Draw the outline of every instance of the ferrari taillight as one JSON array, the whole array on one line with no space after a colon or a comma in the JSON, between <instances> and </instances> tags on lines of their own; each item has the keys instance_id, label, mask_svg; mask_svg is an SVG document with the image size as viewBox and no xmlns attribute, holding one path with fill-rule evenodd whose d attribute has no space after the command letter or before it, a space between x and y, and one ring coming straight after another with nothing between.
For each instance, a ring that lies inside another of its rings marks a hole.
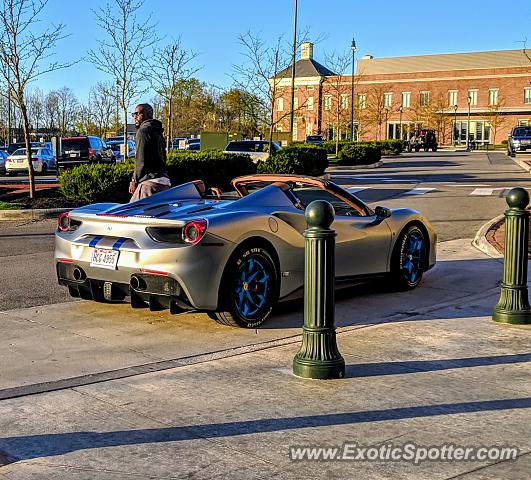
<instances>
[{"instance_id":1,"label":"ferrari taillight","mask_svg":"<svg viewBox=\"0 0 531 480\"><path fill-rule=\"evenodd\" d=\"M58 220L58 230L62 232L70 232L76 230L81 224L81 222L76 220L72 220L68 212L64 212L59 215Z\"/></svg>"},{"instance_id":2,"label":"ferrari taillight","mask_svg":"<svg viewBox=\"0 0 531 480\"><path fill-rule=\"evenodd\" d=\"M68 212L64 212L59 215L58 220L58 228L59 230L64 232L69 230L70 226L70 217Z\"/></svg>"},{"instance_id":3,"label":"ferrari taillight","mask_svg":"<svg viewBox=\"0 0 531 480\"><path fill-rule=\"evenodd\" d=\"M205 233L207 229L207 221L204 219L199 219L188 222L183 228L182 231L182 236L184 241L189 244L197 244L201 240Z\"/></svg>"}]
</instances>

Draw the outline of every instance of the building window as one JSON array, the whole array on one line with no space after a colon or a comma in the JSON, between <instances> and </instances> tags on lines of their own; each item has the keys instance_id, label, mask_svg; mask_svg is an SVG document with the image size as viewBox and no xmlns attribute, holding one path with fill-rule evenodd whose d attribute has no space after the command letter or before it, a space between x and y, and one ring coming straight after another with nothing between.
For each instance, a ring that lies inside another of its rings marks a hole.
<instances>
[{"instance_id":1,"label":"building window","mask_svg":"<svg viewBox=\"0 0 531 480\"><path fill-rule=\"evenodd\" d=\"M325 95L324 98L324 109L327 110L331 110L332 106L332 96L330 95Z\"/></svg>"},{"instance_id":2,"label":"building window","mask_svg":"<svg viewBox=\"0 0 531 480\"><path fill-rule=\"evenodd\" d=\"M531 104L531 87L525 87L524 90L524 103L527 104Z\"/></svg>"},{"instance_id":3,"label":"building window","mask_svg":"<svg viewBox=\"0 0 531 480\"><path fill-rule=\"evenodd\" d=\"M488 103L491 107L492 106L498 105L498 89L489 89L489 99Z\"/></svg>"},{"instance_id":4,"label":"building window","mask_svg":"<svg viewBox=\"0 0 531 480\"><path fill-rule=\"evenodd\" d=\"M341 108L342 109L344 110L348 108L349 106L349 95L347 94L341 94L340 102Z\"/></svg>"},{"instance_id":5,"label":"building window","mask_svg":"<svg viewBox=\"0 0 531 480\"><path fill-rule=\"evenodd\" d=\"M314 98L315 97L311 96L307 98L307 110L313 110L314 106Z\"/></svg>"},{"instance_id":6,"label":"building window","mask_svg":"<svg viewBox=\"0 0 531 480\"><path fill-rule=\"evenodd\" d=\"M449 91L448 92L448 104L449 106L453 106L457 105L458 95L458 91L456 90L451 90Z\"/></svg>"},{"instance_id":7,"label":"building window","mask_svg":"<svg viewBox=\"0 0 531 480\"><path fill-rule=\"evenodd\" d=\"M292 139L293 141L297 141L298 137L298 129L297 131L298 126L296 122L294 122L293 125Z\"/></svg>"},{"instance_id":8,"label":"building window","mask_svg":"<svg viewBox=\"0 0 531 480\"><path fill-rule=\"evenodd\" d=\"M308 87L307 85L307 90L309 91L314 90L314 86L310 85Z\"/></svg>"},{"instance_id":9,"label":"building window","mask_svg":"<svg viewBox=\"0 0 531 480\"><path fill-rule=\"evenodd\" d=\"M299 104L298 97L295 97L293 101L293 110L297 110L299 108Z\"/></svg>"},{"instance_id":10,"label":"building window","mask_svg":"<svg viewBox=\"0 0 531 480\"><path fill-rule=\"evenodd\" d=\"M366 107L366 95L365 93L363 94L359 94L358 97L358 105L359 109L365 109Z\"/></svg>"},{"instance_id":11,"label":"building window","mask_svg":"<svg viewBox=\"0 0 531 480\"><path fill-rule=\"evenodd\" d=\"M477 106L477 97L478 91L476 90L469 90L468 93L468 97L470 100L470 105L473 106Z\"/></svg>"},{"instance_id":12,"label":"building window","mask_svg":"<svg viewBox=\"0 0 531 480\"><path fill-rule=\"evenodd\" d=\"M391 107L392 103L392 93L384 93L384 98L383 96L384 103L384 107Z\"/></svg>"},{"instance_id":13,"label":"building window","mask_svg":"<svg viewBox=\"0 0 531 480\"><path fill-rule=\"evenodd\" d=\"M411 92L402 92L402 101L401 106L404 107L410 107L410 104ZM391 106L389 105L384 105L387 106Z\"/></svg>"},{"instance_id":14,"label":"building window","mask_svg":"<svg viewBox=\"0 0 531 480\"><path fill-rule=\"evenodd\" d=\"M313 126L311 122L309 120L306 125L306 135L312 135L312 126Z\"/></svg>"},{"instance_id":15,"label":"building window","mask_svg":"<svg viewBox=\"0 0 531 480\"><path fill-rule=\"evenodd\" d=\"M421 107L425 107L429 106L430 94L430 92L428 91L421 91L419 95L419 102Z\"/></svg>"},{"instance_id":16,"label":"building window","mask_svg":"<svg viewBox=\"0 0 531 480\"><path fill-rule=\"evenodd\" d=\"M284 100L283 98L279 98L277 101L277 111L283 111L284 109Z\"/></svg>"}]
</instances>

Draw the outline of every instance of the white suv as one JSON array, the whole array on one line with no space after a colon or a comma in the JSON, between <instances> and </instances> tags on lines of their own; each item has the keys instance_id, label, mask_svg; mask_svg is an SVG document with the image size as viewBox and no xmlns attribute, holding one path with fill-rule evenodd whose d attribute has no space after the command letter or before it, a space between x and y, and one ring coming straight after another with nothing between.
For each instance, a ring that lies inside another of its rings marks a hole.
<instances>
[{"instance_id":1,"label":"white suv","mask_svg":"<svg viewBox=\"0 0 531 480\"><path fill-rule=\"evenodd\" d=\"M269 141L263 140L240 140L236 141L231 141L225 148L224 152L249 154L255 163L261 160L267 160L270 154L269 149ZM282 147L272 141L272 149L273 153L277 151Z\"/></svg>"}]
</instances>

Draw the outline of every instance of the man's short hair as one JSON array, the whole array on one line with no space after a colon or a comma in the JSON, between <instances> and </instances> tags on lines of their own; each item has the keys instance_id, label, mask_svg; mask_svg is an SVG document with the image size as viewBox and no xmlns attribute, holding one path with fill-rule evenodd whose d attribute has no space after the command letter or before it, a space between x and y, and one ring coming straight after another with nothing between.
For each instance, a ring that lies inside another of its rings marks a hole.
<instances>
[{"instance_id":1,"label":"man's short hair","mask_svg":"<svg viewBox=\"0 0 531 480\"><path fill-rule=\"evenodd\" d=\"M137 107L141 107L144 115L144 119L152 119L153 117L153 108L150 104L145 103L137 105Z\"/></svg>"}]
</instances>

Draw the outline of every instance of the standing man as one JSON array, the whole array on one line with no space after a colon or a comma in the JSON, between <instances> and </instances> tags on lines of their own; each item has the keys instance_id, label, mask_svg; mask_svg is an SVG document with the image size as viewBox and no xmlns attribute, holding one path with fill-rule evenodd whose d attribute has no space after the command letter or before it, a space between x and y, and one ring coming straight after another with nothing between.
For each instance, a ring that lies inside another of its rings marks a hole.
<instances>
[{"instance_id":1,"label":"standing man","mask_svg":"<svg viewBox=\"0 0 531 480\"><path fill-rule=\"evenodd\" d=\"M132 194L131 202L147 197L165 190L169 189L171 185L166 169L166 156L165 143L162 124L159 120L153 119L153 108L148 104L140 104L135 107L135 111L132 114L136 128L137 128L135 150L136 148L135 169L128 191Z\"/></svg>"}]
</instances>

